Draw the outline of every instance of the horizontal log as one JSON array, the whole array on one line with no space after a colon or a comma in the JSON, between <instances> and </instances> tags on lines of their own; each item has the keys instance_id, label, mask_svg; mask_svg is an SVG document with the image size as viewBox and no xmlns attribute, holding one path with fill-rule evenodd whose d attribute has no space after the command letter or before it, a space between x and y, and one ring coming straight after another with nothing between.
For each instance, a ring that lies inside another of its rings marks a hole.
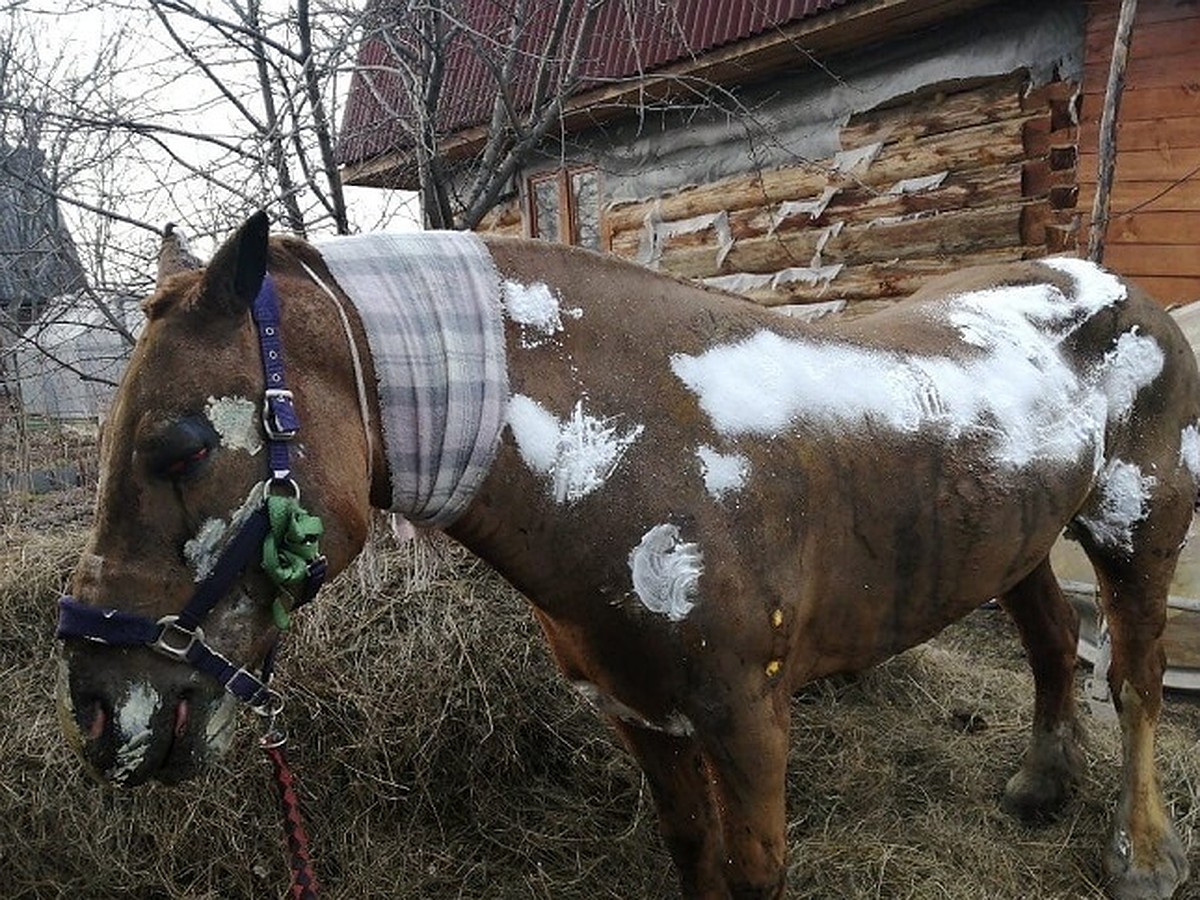
<instances>
[{"instance_id":1,"label":"horizontal log","mask_svg":"<svg viewBox=\"0 0 1200 900\"><path fill-rule=\"evenodd\" d=\"M910 139L1025 115L1020 99L1026 80L1022 74L999 78L969 89L948 93L925 91L911 98L906 102L854 115L840 133L843 147L853 148L892 139L899 135Z\"/></svg>"},{"instance_id":2,"label":"horizontal log","mask_svg":"<svg viewBox=\"0 0 1200 900\"><path fill-rule=\"evenodd\" d=\"M716 245L664 252L659 261L660 268L684 277L705 278L736 272L770 274L791 267L837 264L854 265L891 259L942 253L954 256L972 250L1021 245L1021 203L1003 206L950 211L923 217L895 220L886 218L829 229L810 228L770 234L737 242L719 263Z\"/></svg>"},{"instance_id":3,"label":"horizontal log","mask_svg":"<svg viewBox=\"0 0 1200 900\"><path fill-rule=\"evenodd\" d=\"M909 296L930 279L970 266L1015 261L1021 257L1015 247L989 250L978 250L959 255L907 259L844 267L827 283L809 283L798 280L780 282L774 288L767 286L746 291L742 294L766 305L819 302L838 299L850 301L845 313L853 313L855 306L880 299L897 300Z\"/></svg>"},{"instance_id":4,"label":"horizontal log","mask_svg":"<svg viewBox=\"0 0 1200 900\"><path fill-rule=\"evenodd\" d=\"M848 226L827 242L821 253L822 263L860 264L910 256L960 255L980 250L1019 246L1021 204L1007 206L951 211L917 219L860 226Z\"/></svg>"},{"instance_id":5,"label":"horizontal log","mask_svg":"<svg viewBox=\"0 0 1200 900\"><path fill-rule=\"evenodd\" d=\"M730 229L736 241L723 267L718 268L718 246L712 232L706 232L706 238L689 246L680 242L664 247L660 260L662 267L689 277L706 277L728 271L772 272L787 266L808 264L825 230L838 225L862 225L919 214L1017 203L1020 199L1020 166L1010 165L968 173L953 173L936 189L909 194L889 195L861 187L839 193L815 221L806 217L774 223L766 211L759 210L749 217L736 214L730 217ZM641 231L628 231L614 236L613 246L625 257L635 258L643 238Z\"/></svg>"},{"instance_id":6,"label":"horizontal log","mask_svg":"<svg viewBox=\"0 0 1200 900\"><path fill-rule=\"evenodd\" d=\"M894 145L886 145L878 157L864 170L856 170L857 180L864 184L887 189L900 181L944 171L963 171L1017 161L1026 158L1022 120L1010 119L956 130Z\"/></svg>"},{"instance_id":7,"label":"horizontal log","mask_svg":"<svg viewBox=\"0 0 1200 900\"><path fill-rule=\"evenodd\" d=\"M812 165L767 170L704 185L685 188L674 194L650 201L641 201L611 206L604 212L614 232L640 227L652 212L664 220L684 220L720 211L765 206L783 201L819 196L835 173L827 166Z\"/></svg>"}]
</instances>

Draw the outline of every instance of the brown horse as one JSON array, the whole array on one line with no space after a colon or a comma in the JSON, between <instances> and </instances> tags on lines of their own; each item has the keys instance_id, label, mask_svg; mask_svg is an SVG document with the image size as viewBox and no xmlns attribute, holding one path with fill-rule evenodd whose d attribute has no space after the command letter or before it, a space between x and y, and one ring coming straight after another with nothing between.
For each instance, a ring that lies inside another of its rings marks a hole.
<instances>
[{"instance_id":1,"label":"brown horse","mask_svg":"<svg viewBox=\"0 0 1200 900\"><path fill-rule=\"evenodd\" d=\"M175 619L265 494L303 491L303 503L323 518L330 571L343 569L363 545L373 505L443 529L491 564L530 600L564 675L606 716L645 771L686 897L781 897L785 880L785 767L792 693L813 678L865 668L923 640L994 596L1016 621L1035 677L1032 743L1003 797L1008 809L1036 819L1064 805L1079 770L1073 689L1077 626L1046 559L1064 527L1080 541L1095 566L1112 637L1110 680L1124 737L1124 775L1104 864L1114 898L1169 897L1188 875L1187 856L1162 800L1153 752L1164 662L1160 643L1169 581L1192 516L1200 469L1200 387L1192 351L1170 317L1133 286L1081 260L1059 259L966 271L927 287L908 302L856 320L814 326L602 256L549 244L439 234L311 244L273 237L262 214L250 218L203 269L172 270L169 253L105 432L96 525L63 614L156 622L138 650L107 648L105 633L66 625L61 687L66 731L96 773L123 784L187 778L227 741L235 703L218 682L179 663L202 643L242 668L261 661L276 634L269 608L278 591L255 563L226 578L202 624ZM300 428L287 466L264 479L264 443L277 447L256 415L274 345L261 343L247 310L270 282L280 298L282 342ZM395 275L404 275L398 302L382 299Z\"/></svg>"}]
</instances>

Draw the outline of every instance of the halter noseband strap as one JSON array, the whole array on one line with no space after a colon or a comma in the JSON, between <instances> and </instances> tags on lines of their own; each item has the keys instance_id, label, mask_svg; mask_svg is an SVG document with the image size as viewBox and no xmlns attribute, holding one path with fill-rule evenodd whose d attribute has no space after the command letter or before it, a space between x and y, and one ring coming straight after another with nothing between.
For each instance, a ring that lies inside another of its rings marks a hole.
<instances>
[{"instance_id":1,"label":"halter noseband strap","mask_svg":"<svg viewBox=\"0 0 1200 900\"><path fill-rule=\"evenodd\" d=\"M271 527L268 503L275 485L285 487L298 497L299 490L291 475L289 442L296 436L300 424L285 380L278 299L272 277L266 274L251 309L258 338L265 381L262 421L267 447L268 477L251 490L260 494L250 513L235 527L211 572L202 580L182 612L156 620L125 611L88 605L66 595L60 599L57 638L84 638L113 646L146 646L175 661L184 662L217 680L232 694L254 707L267 707L273 703L269 683L275 647L268 652L261 678L229 660L205 642L201 623L256 557L260 556ZM303 589L296 606L311 600L323 582L327 565L322 555L308 563Z\"/></svg>"}]
</instances>

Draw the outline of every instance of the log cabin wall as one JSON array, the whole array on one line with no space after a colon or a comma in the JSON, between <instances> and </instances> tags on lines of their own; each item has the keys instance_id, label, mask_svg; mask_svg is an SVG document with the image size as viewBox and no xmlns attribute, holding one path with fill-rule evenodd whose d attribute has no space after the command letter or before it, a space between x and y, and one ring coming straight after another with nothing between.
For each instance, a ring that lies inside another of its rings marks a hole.
<instances>
[{"instance_id":1,"label":"log cabin wall","mask_svg":"<svg viewBox=\"0 0 1200 900\"><path fill-rule=\"evenodd\" d=\"M635 130L612 129L581 137L542 168L583 163L600 169L604 202L602 223L604 249L651 267L734 291L766 305L832 303L852 313L872 310L909 294L930 277L964 265L1026 258L1075 249L1077 236L1077 105L1083 55L1084 8L1080 1L1016 0L913 37L832 61L822 70L783 75L746 89L739 96L745 119L717 111L645 117ZM479 230L505 234L525 234L529 219L519 196L495 209Z\"/></svg>"},{"instance_id":2,"label":"log cabin wall","mask_svg":"<svg viewBox=\"0 0 1200 900\"><path fill-rule=\"evenodd\" d=\"M1117 153L1104 260L1105 264L1132 278L1164 304L1188 303L1200 299L1200 5L1193 0L1140 0L1135 20L1118 120L1116 144ZM1120 3L1116 0L1088 2L1079 144L1079 208L1085 217L1080 246L1086 246L1086 227L1095 194L1099 126Z\"/></svg>"},{"instance_id":3,"label":"log cabin wall","mask_svg":"<svg viewBox=\"0 0 1200 900\"><path fill-rule=\"evenodd\" d=\"M997 78L953 91L926 91L895 105L854 116L840 132L844 150L816 163L770 170L690 188L652 202L615 204L605 217L612 252L657 268L741 293L767 305L843 300L863 312L912 292L927 278L961 266L1034 257L1074 247L1075 162L1072 105L1076 93L1073 85L1059 81L1033 90L1024 75Z\"/></svg>"}]
</instances>

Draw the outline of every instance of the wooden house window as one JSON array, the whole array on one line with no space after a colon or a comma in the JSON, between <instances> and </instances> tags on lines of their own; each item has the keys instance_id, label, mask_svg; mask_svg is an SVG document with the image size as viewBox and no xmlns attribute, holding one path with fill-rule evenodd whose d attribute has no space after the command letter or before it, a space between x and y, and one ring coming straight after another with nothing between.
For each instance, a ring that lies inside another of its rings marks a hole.
<instances>
[{"instance_id":1,"label":"wooden house window","mask_svg":"<svg viewBox=\"0 0 1200 900\"><path fill-rule=\"evenodd\" d=\"M563 169L529 178L528 200L530 235L535 238L577 245L598 250L601 246L599 174L595 168Z\"/></svg>"}]
</instances>

